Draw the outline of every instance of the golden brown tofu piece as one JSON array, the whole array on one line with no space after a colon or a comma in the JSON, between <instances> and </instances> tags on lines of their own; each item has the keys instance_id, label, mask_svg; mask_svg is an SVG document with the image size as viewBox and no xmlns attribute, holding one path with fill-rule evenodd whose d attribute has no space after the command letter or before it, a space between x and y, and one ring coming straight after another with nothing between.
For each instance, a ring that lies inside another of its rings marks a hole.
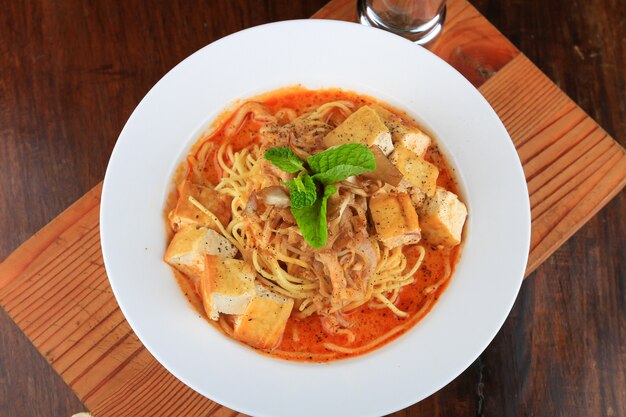
<instances>
[{"instance_id":1,"label":"golden brown tofu piece","mask_svg":"<svg viewBox=\"0 0 626 417\"><path fill-rule=\"evenodd\" d=\"M243 314L255 293L255 273L252 267L244 261L233 259L224 259L211 255L205 255L205 265L200 284L200 293L207 316L212 320L219 320L219 313L239 315Z\"/></svg>"},{"instance_id":2,"label":"golden brown tofu piece","mask_svg":"<svg viewBox=\"0 0 626 417\"><path fill-rule=\"evenodd\" d=\"M405 147L411 151L416 155L423 158L431 143L430 137L425 134L421 131L416 129L408 130L410 129L403 129L397 135L398 138L396 143Z\"/></svg>"},{"instance_id":3,"label":"golden brown tofu piece","mask_svg":"<svg viewBox=\"0 0 626 417\"><path fill-rule=\"evenodd\" d=\"M420 222L424 238L429 242L436 245L453 246L458 245L461 241L462 230L467 216L467 208L458 198L455 194L438 186L436 192L433 197L427 199L420 209Z\"/></svg>"},{"instance_id":4,"label":"golden brown tofu piece","mask_svg":"<svg viewBox=\"0 0 626 417\"><path fill-rule=\"evenodd\" d=\"M393 150L393 145L389 130L385 125L379 115L370 106L363 106L352 114L342 123L336 128L325 136L324 140L324 144L328 147L351 143L359 143L369 147L374 146L378 146L385 155L389 155Z\"/></svg>"},{"instance_id":5,"label":"golden brown tofu piece","mask_svg":"<svg viewBox=\"0 0 626 417\"><path fill-rule=\"evenodd\" d=\"M436 190L437 184L437 179L439 172L436 166L420 157L417 156L410 150L403 145L398 145L395 150L391 155L389 159L404 176L404 180L411 186L420 190L428 196L433 196Z\"/></svg>"},{"instance_id":6,"label":"golden brown tofu piece","mask_svg":"<svg viewBox=\"0 0 626 417\"><path fill-rule=\"evenodd\" d=\"M379 238L387 248L391 249L401 245L416 244L421 238L420 225L418 220L418 216L409 196L405 193L392 193L390 194L380 193L371 197L369 201L369 209Z\"/></svg>"},{"instance_id":7,"label":"golden brown tofu piece","mask_svg":"<svg viewBox=\"0 0 626 417\"><path fill-rule=\"evenodd\" d=\"M205 255L213 255L224 258L233 258L237 253L237 249L224 237L212 229L201 226L188 226L176 232L164 255L164 260L169 264L185 274L197 284L204 270L205 262Z\"/></svg>"},{"instance_id":8,"label":"golden brown tofu piece","mask_svg":"<svg viewBox=\"0 0 626 417\"><path fill-rule=\"evenodd\" d=\"M231 219L231 210L230 206L232 199L228 196L220 193L211 187L207 187L191 183L190 181L186 180L178 186L178 200L175 209L169 214L170 224L173 230L176 231L186 226L193 225L202 225L219 231L213 220L199 209L189 200L189 196L193 197L217 217L225 228Z\"/></svg>"},{"instance_id":9,"label":"golden brown tofu piece","mask_svg":"<svg viewBox=\"0 0 626 417\"><path fill-rule=\"evenodd\" d=\"M401 117L379 104L375 103L369 106L380 116L384 123L394 123L398 124L402 123Z\"/></svg>"},{"instance_id":10,"label":"golden brown tofu piece","mask_svg":"<svg viewBox=\"0 0 626 417\"><path fill-rule=\"evenodd\" d=\"M286 326L289 317L293 308L294 300L278 294L257 283L256 288L256 294L249 303L245 311L235 322L233 335L236 339L254 347L267 350L276 347L280 341Z\"/></svg>"},{"instance_id":11,"label":"golden brown tofu piece","mask_svg":"<svg viewBox=\"0 0 626 417\"><path fill-rule=\"evenodd\" d=\"M403 145L418 156L423 157L431 143L431 138L418 128L411 126L407 123L398 115L393 113L380 105L375 104L371 106L379 115L389 130L391 134L392 141L394 146Z\"/></svg>"}]
</instances>

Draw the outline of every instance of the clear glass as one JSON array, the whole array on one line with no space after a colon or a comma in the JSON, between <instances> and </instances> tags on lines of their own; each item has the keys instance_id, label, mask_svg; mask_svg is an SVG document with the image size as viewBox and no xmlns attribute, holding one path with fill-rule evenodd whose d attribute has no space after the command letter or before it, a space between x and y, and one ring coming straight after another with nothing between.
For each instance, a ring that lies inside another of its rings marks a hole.
<instances>
[{"instance_id":1,"label":"clear glass","mask_svg":"<svg viewBox=\"0 0 626 417\"><path fill-rule=\"evenodd\" d=\"M365 25L372 26L392 32L423 45L431 41L438 36L442 29L446 13L446 7L445 0L358 0L357 7L360 22Z\"/></svg>"}]
</instances>

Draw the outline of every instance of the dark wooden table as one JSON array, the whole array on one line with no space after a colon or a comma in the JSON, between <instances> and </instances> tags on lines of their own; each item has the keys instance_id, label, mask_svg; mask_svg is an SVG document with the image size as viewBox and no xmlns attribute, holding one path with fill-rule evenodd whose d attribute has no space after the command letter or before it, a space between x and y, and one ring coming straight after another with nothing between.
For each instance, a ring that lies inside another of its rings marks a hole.
<instances>
[{"instance_id":1,"label":"dark wooden table","mask_svg":"<svg viewBox=\"0 0 626 417\"><path fill-rule=\"evenodd\" d=\"M208 43L240 29L271 21L308 17L323 5L326 0L292 1L215 0L211 1L18 1L0 0L0 243L0 260L101 180L117 136L135 106L155 82L183 58ZM513 311L494 341L471 367L441 391L397 416L626 416L626 192L622 192L524 282ZM568 0L473 0L473 4L622 145L626 146L626 43L623 36L626 19L626 5L623 0L591 0L579 3ZM67 416L86 409L3 310L0 314L0 416Z\"/></svg>"}]
</instances>

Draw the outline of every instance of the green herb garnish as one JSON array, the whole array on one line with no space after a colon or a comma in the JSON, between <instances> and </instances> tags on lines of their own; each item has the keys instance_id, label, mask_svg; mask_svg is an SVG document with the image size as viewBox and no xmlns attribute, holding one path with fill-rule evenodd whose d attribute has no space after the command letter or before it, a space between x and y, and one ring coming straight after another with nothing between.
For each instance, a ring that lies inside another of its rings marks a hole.
<instances>
[{"instance_id":1,"label":"green herb garnish","mask_svg":"<svg viewBox=\"0 0 626 417\"><path fill-rule=\"evenodd\" d=\"M304 171L297 177L290 181L284 184L290 189L290 197L291 207L299 209L309 207L313 205L317 198L317 187L312 177L305 172Z\"/></svg>"},{"instance_id":2,"label":"green herb garnish","mask_svg":"<svg viewBox=\"0 0 626 417\"><path fill-rule=\"evenodd\" d=\"M307 163L314 174L313 178L319 181L323 184L330 184L339 182L351 176L358 175L375 170L376 164L373 153L366 147L360 144L346 144L333 148L329 149L307 158Z\"/></svg>"},{"instance_id":3,"label":"green herb garnish","mask_svg":"<svg viewBox=\"0 0 626 417\"><path fill-rule=\"evenodd\" d=\"M264 157L274 165L283 170L290 173L296 173L305 169L303 166L304 162L289 148L270 148L265 152Z\"/></svg>"},{"instance_id":4,"label":"green herb garnish","mask_svg":"<svg viewBox=\"0 0 626 417\"><path fill-rule=\"evenodd\" d=\"M305 208L299 208L291 207L291 211L307 243L314 248L320 248L326 245L328 232L326 215L327 211L327 199L338 190L334 185L326 185L322 196L315 201L313 205Z\"/></svg>"},{"instance_id":5,"label":"green herb garnish","mask_svg":"<svg viewBox=\"0 0 626 417\"><path fill-rule=\"evenodd\" d=\"M314 248L320 248L326 245L328 232L326 215L328 198L338 190L332 183L339 182L351 176L358 175L375 170L376 164L373 153L365 146L360 144L346 144L329 149L307 158L306 164L309 169L305 169L305 163L290 148L271 148L266 151L263 157L279 168L290 173L300 173L297 177L285 184L290 190L291 211L307 243Z\"/></svg>"}]
</instances>

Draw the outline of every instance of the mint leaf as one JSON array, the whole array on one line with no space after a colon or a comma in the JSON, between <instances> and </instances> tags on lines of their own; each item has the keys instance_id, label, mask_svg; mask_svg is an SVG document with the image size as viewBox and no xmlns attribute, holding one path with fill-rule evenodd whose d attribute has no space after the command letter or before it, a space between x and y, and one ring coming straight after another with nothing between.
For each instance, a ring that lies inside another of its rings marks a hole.
<instances>
[{"instance_id":1,"label":"mint leaf","mask_svg":"<svg viewBox=\"0 0 626 417\"><path fill-rule=\"evenodd\" d=\"M326 214L328 197L335 193L338 189L332 184L352 176L361 174L375 170L376 164L373 153L365 146L361 144L345 144L319 153L308 158L307 162L311 172L306 171L304 163L290 148L270 148L265 153L263 157L279 168L290 173L300 173L296 178L284 184L290 189L290 195L291 211L306 242L314 248L320 248L326 245L328 235ZM324 186L323 191L319 196L316 180Z\"/></svg>"},{"instance_id":2,"label":"mint leaf","mask_svg":"<svg viewBox=\"0 0 626 417\"><path fill-rule=\"evenodd\" d=\"M313 178L325 185L339 182L351 176L358 175L375 170L376 164L374 156L370 150L365 146L361 144L345 144L334 148L329 149L307 158L307 162L310 168L314 172Z\"/></svg>"},{"instance_id":3,"label":"mint leaf","mask_svg":"<svg viewBox=\"0 0 626 417\"><path fill-rule=\"evenodd\" d=\"M307 174L303 174L284 184L290 189L290 197L291 207L299 209L311 206L317 198L317 188L312 178Z\"/></svg>"},{"instance_id":4,"label":"mint leaf","mask_svg":"<svg viewBox=\"0 0 626 417\"><path fill-rule=\"evenodd\" d=\"M299 208L291 207L291 211L299 227L306 242L313 248L320 248L326 245L327 241L327 234L328 234L326 217L328 197L337 191L336 187L332 185L327 185L324 189L323 195L318 197L311 206L304 208Z\"/></svg>"},{"instance_id":5,"label":"mint leaf","mask_svg":"<svg viewBox=\"0 0 626 417\"><path fill-rule=\"evenodd\" d=\"M290 173L296 173L305 169L303 166L304 162L289 148L269 148L264 154L264 158L269 161L274 165L283 170Z\"/></svg>"},{"instance_id":6,"label":"mint leaf","mask_svg":"<svg viewBox=\"0 0 626 417\"><path fill-rule=\"evenodd\" d=\"M329 197L333 195L337 190L337 188L333 185L327 185L324 189L324 191L323 198L327 199Z\"/></svg>"}]
</instances>

